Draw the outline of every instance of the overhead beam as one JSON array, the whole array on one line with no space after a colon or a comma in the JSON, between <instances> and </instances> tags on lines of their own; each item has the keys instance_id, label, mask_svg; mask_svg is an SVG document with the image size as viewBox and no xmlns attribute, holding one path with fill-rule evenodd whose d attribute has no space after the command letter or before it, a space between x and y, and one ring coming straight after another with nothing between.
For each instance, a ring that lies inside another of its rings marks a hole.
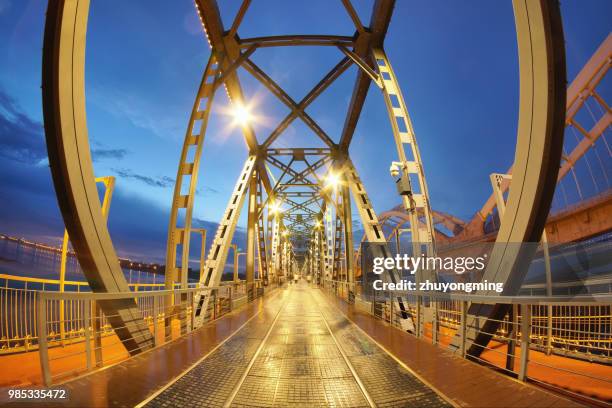
<instances>
[{"instance_id":1,"label":"overhead beam","mask_svg":"<svg viewBox=\"0 0 612 408\"><path fill-rule=\"evenodd\" d=\"M292 46L336 46L339 44L351 47L354 45L354 37L331 35L283 35L279 36L266 36L240 39L240 47L244 48L256 43L258 47L269 47Z\"/></svg>"},{"instance_id":2,"label":"overhead beam","mask_svg":"<svg viewBox=\"0 0 612 408\"><path fill-rule=\"evenodd\" d=\"M382 48L385 36L388 28L395 3L395 0L377 0L374 4L368 31L367 33L360 33L353 50L354 54L363 60L368 62L368 57L371 49L376 48ZM348 151L359 118L370 86L371 78L365 71L359 69L357 76L343 128L339 144L342 151Z\"/></svg>"}]
</instances>

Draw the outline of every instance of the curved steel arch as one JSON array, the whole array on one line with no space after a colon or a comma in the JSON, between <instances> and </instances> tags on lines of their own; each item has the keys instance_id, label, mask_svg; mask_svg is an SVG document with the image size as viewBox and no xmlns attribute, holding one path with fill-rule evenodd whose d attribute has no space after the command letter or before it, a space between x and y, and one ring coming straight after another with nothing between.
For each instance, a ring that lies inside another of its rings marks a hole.
<instances>
[{"instance_id":1,"label":"curved steel arch","mask_svg":"<svg viewBox=\"0 0 612 408\"><path fill-rule=\"evenodd\" d=\"M130 292L117 256L102 211L94 176L86 120L84 81L85 48L89 5L89 0L49 0L44 35L42 69L42 90L44 125L50 166L56 194L63 219L78 260L93 292ZM130 354L136 354L153 346L153 339L133 298L99 302L110 323Z\"/></svg>"},{"instance_id":2,"label":"curved steel arch","mask_svg":"<svg viewBox=\"0 0 612 408\"><path fill-rule=\"evenodd\" d=\"M517 295L537 245L518 246L517 243L536 243L540 241L553 197L560 164L564 132L566 91L566 73L564 41L561 16L558 2L545 1L513 0L519 57L520 83L520 100L516 150L513 175L508 200L494 248L482 280L504 283L503 295ZM479 356L508 311L508 305L489 306L473 303L469 309L470 318L467 323L468 355ZM451 349L460 350L459 343L455 337ZM481 292L478 294L495 294L495 292Z\"/></svg>"}]
</instances>

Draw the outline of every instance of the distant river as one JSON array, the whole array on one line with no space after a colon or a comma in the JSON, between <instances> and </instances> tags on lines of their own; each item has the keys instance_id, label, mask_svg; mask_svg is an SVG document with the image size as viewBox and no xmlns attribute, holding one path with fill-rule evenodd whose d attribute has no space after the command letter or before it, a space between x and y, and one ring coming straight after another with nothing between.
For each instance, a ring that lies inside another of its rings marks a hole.
<instances>
[{"instance_id":1,"label":"distant river","mask_svg":"<svg viewBox=\"0 0 612 408\"><path fill-rule=\"evenodd\" d=\"M0 239L0 273L3 274L32 277L46 279L59 279L61 254L58 252L50 251L23 244L5 239ZM158 275L147 272L134 270L127 268L123 268L128 283L163 283L164 279L163 275ZM83 273L75 256L68 256L66 274L66 281L86 281Z\"/></svg>"}]
</instances>

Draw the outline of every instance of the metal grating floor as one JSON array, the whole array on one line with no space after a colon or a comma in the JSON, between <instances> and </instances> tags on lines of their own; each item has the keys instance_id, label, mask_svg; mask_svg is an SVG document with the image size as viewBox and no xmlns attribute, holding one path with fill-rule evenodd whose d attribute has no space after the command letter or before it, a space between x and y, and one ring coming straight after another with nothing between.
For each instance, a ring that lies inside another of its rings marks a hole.
<instances>
[{"instance_id":1,"label":"metal grating floor","mask_svg":"<svg viewBox=\"0 0 612 408\"><path fill-rule=\"evenodd\" d=\"M271 318L250 322L238 333L209 356L149 402L147 407L167 407L186 406L219 407L231 401L231 407L326 407L331 406L354 407L370 407L366 394L379 407L436 407L449 406L445 401L376 345L324 300L316 298L321 294L305 286L291 287L289 298L275 320Z\"/></svg>"}]
</instances>

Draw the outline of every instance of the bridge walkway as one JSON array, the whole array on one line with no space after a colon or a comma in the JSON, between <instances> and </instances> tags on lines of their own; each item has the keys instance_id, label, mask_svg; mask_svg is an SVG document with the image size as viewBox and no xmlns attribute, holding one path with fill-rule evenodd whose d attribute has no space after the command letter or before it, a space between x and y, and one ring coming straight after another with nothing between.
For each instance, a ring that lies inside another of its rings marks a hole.
<instances>
[{"instance_id":1,"label":"bridge walkway","mask_svg":"<svg viewBox=\"0 0 612 408\"><path fill-rule=\"evenodd\" d=\"M303 284L289 287L287 296L275 313L266 314L264 321L251 321L209 356L147 402L145 407L190 406L219 406L251 407L296 406L313 407L317 406L378 407L397 406L442 407L450 405L434 391L403 367L353 325L331 305L323 300L318 290L312 289Z\"/></svg>"},{"instance_id":2,"label":"bridge walkway","mask_svg":"<svg viewBox=\"0 0 612 408\"><path fill-rule=\"evenodd\" d=\"M68 399L61 402L67 406L162 407L179 406L309 406L393 406L438 407L455 405L481 407L572 407L580 405L540 389L511 379L487 368L451 355L444 350L400 331L325 294L319 290L302 284L272 291L265 296L182 338L118 364L57 386L67 390ZM55 406L58 401L37 401L37 406Z\"/></svg>"}]
</instances>

